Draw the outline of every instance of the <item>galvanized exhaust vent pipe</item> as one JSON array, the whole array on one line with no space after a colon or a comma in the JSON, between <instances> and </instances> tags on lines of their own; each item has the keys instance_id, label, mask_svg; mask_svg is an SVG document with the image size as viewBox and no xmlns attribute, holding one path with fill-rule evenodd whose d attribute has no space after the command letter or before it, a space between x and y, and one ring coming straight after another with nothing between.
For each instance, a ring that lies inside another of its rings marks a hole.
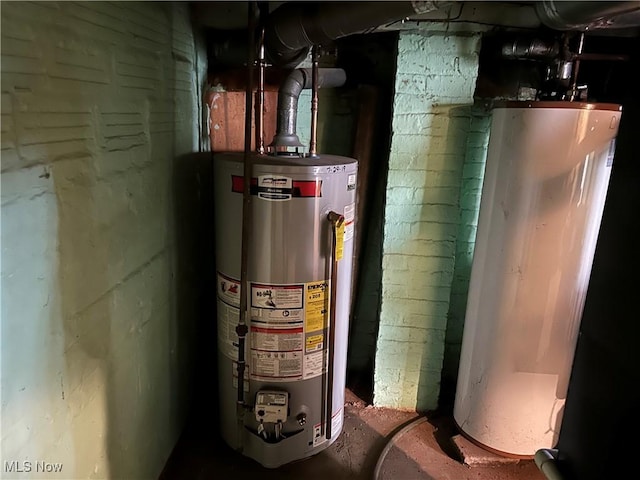
<instances>
[{"instance_id":1,"label":"galvanized exhaust vent pipe","mask_svg":"<svg viewBox=\"0 0 640 480\"><path fill-rule=\"evenodd\" d=\"M312 69L306 68L293 70L281 85L278 93L277 124L276 134L274 137L270 147L304 147L297 135L297 112L299 95L303 89L308 89L312 87ZM346 74L344 70L337 68L322 68L318 70L318 88L326 88L343 86L346 81Z\"/></svg>"},{"instance_id":2,"label":"galvanized exhaust vent pipe","mask_svg":"<svg viewBox=\"0 0 640 480\"><path fill-rule=\"evenodd\" d=\"M569 1L545 0L536 3L536 12L542 23L548 27L557 30L581 30L611 28L624 28L632 26L640 26L640 18L637 14L640 9L640 0L624 1ZM632 22L628 21L630 13L634 17Z\"/></svg>"},{"instance_id":3,"label":"galvanized exhaust vent pipe","mask_svg":"<svg viewBox=\"0 0 640 480\"><path fill-rule=\"evenodd\" d=\"M272 64L283 66L295 66L305 58L311 46L325 44L330 41L350 35L365 32L371 29L412 15L426 13L448 5L453 2L427 1L394 1L392 2L289 2L277 8L270 16L266 27L265 42L267 57Z\"/></svg>"}]
</instances>

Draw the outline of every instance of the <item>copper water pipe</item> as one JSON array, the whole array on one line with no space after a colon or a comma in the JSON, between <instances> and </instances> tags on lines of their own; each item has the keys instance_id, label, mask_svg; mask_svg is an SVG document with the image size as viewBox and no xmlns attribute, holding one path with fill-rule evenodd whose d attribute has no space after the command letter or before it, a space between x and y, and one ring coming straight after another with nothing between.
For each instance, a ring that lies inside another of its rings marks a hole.
<instances>
[{"instance_id":1,"label":"copper water pipe","mask_svg":"<svg viewBox=\"0 0 640 480\"><path fill-rule=\"evenodd\" d=\"M314 45L312 49L312 90L311 113L311 127L310 140L309 157L317 157L317 127L318 105L318 60L319 54L317 45Z\"/></svg>"}]
</instances>

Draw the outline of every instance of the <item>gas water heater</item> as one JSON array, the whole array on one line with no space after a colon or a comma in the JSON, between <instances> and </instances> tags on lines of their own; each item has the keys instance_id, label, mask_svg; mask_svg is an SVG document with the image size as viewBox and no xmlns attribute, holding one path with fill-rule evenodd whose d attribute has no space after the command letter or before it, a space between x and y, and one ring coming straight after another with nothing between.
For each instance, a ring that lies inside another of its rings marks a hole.
<instances>
[{"instance_id":1,"label":"gas water heater","mask_svg":"<svg viewBox=\"0 0 640 480\"><path fill-rule=\"evenodd\" d=\"M485 448L512 455L530 457L539 449L554 447L557 440L585 298L610 176L621 109L620 105L554 101L511 102L494 109L470 283L454 411L454 418L462 433Z\"/></svg>"},{"instance_id":2,"label":"gas water heater","mask_svg":"<svg viewBox=\"0 0 640 480\"><path fill-rule=\"evenodd\" d=\"M247 366L244 377L239 380L237 364L239 352L237 329L240 316L240 298L244 155L240 153L214 154L219 387L221 434L229 445L270 468L313 455L328 447L336 440L342 429L351 287L357 164L355 159L328 155L252 155L250 240L248 245L247 290L248 331L243 355ZM239 425L237 388L242 388L246 406Z\"/></svg>"}]
</instances>

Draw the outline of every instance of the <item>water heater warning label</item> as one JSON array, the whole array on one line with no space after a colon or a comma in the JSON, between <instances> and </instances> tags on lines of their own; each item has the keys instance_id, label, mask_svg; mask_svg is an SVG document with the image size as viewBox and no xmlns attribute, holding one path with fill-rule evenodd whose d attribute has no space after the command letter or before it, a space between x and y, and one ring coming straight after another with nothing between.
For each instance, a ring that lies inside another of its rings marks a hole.
<instances>
[{"instance_id":1,"label":"water heater warning label","mask_svg":"<svg viewBox=\"0 0 640 480\"><path fill-rule=\"evenodd\" d=\"M250 334L251 364L250 377L256 379L274 381L289 381L299 379L303 377L304 337L304 284L267 284L251 283L251 321Z\"/></svg>"},{"instance_id":2,"label":"water heater warning label","mask_svg":"<svg viewBox=\"0 0 640 480\"><path fill-rule=\"evenodd\" d=\"M232 306L239 307L240 303L240 285L238 281L222 274L218 271L217 276L217 297L227 304Z\"/></svg>"},{"instance_id":3,"label":"water heater warning label","mask_svg":"<svg viewBox=\"0 0 640 480\"><path fill-rule=\"evenodd\" d=\"M329 306L329 281L323 280L301 284L273 284L251 283L251 322L249 335L250 355L250 378L254 379L285 382L316 377L327 371L327 347L326 343ZM237 321L237 308L227 316ZM234 331L227 330L227 339L234 340ZM230 321L228 329L235 326Z\"/></svg>"},{"instance_id":4,"label":"water heater warning label","mask_svg":"<svg viewBox=\"0 0 640 480\"><path fill-rule=\"evenodd\" d=\"M227 357L233 360L237 360L238 356L238 339L235 329L239 321L240 287L239 281L217 271L217 322L218 344L220 351Z\"/></svg>"},{"instance_id":5,"label":"water heater warning label","mask_svg":"<svg viewBox=\"0 0 640 480\"><path fill-rule=\"evenodd\" d=\"M217 316L218 320L217 324L218 344L220 351L227 357L233 360L237 360L238 356L238 339L235 328L239 321L239 309L227 304L218 298L217 307Z\"/></svg>"},{"instance_id":6,"label":"water heater warning label","mask_svg":"<svg viewBox=\"0 0 640 480\"><path fill-rule=\"evenodd\" d=\"M259 351L252 349L251 354L251 378L274 380L274 378L291 380L300 379L302 375L302 352L269 352Z\"/></svg>"},{"instance_id":7,"label":"water heater warning label","mask_svg":"<svg viewBox=\"0 0 640 480\"><path fill-rule=\"evenodd\" d=\"M251 343L252 349L267 351L287 352L292 351L302 351L303 327L286 329L276 328L264 328L252 326L250 331L251 333Z\"/></svg>"},{"instance_id":8,"label":"water heater warning label","mask_svg":"<svg viewBox=\"0 0 640 480\"><path fill-rule=\"evenodd\" d=\"M315 352L304 354L304 379L313 378L323 374L326 370L327 360L327 350L323 349Z\"/></svg>"},{"instance_id":9,"label":"water heater warning label","mask_svg":"<svg viewBox=\"0 0 640 480\"><path fill-rule=\"evenodd\" d=\"M331 421L331 425L332 437L333 437L340 432L343 424L343 406L337 412L332 415ZM314 432L313 445L314 447L323 443L327 440L325 431L323 431L322 424L318 423L319 424L314 425Z\"/></svg>"},{"instance_id":10,"label":"water heater warning label","mask_svg":"<svg viewBox=\"0 0 640 480\"><path fill-rule=\"evenodd\" d=\"M352 174L348 176L347 191L351 191L356 189L356 175L354 174Z\"/></svg>"},{"instance_id":11,"label":"water heater warning label","mask_svg":"<svg viewBox=\"0 0 640 480\"><path fill-rule=\"evenodd\" d=\"M272 309L286 310L299 309L303 309L303 285L272 285L252 284L251 293L251 306L255 308Z\"/></svg>"},{"instance_id":12,"label":"water heater warning label","mask_svg":"<svg viewBox=\"0 0 640 480\"><path fill-rule=\"evenodd\" d=\"M350 240L354 237L355 217L355 202L344 207L345 228L344 237L344 241L346 242Z\"/></svg>"},{"instance_id":13,"label":"water heater warning label","mask_svg":"<svg viewBox=\"0 0 640 480\"><path fill-rule=\"evenodd\" d=\"M315 335L307 335L305 342L305 353L309 353L324 349L323 348L324 338L324 334L317 334Z\"/></svg>"},{"instance_id":14,"label":"water heater warning label","mask_svg":"<svg viewBox=\"0 0 640 480\"><path fill-rule=\"evenodd\" d=\"M312 282L305 284L305 295L306 299L305 312L305 329L307 333L322 331L325 327L327 323L329 307L329 281L320 281L318 282Z\"/></svg>"}]
</instances>

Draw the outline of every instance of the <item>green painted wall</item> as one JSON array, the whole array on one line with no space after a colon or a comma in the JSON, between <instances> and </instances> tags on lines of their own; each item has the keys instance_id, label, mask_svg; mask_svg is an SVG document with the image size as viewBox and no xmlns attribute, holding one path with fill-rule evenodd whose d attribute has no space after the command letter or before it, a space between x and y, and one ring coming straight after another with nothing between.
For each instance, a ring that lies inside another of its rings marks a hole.
<instances>
[{"instance_id":1,"label":"green painted wall","mask_svg":"<svg viewBox=\"0 0 640 480\"><path fill-rule=\"evenodd\" d=\"M441 402L452 404L455 391L466 309L468 292L476 235L481 195L487 151L491 116L489 112L480 108L471 108L470 113L470 122L459 199L460 213L456 241L455 260L447 322L442 380L442 388L446 398L441 397Z\"/></svg>"},{"instance_id":2,"label":"green painted wall","mask_svg":"<svg viewBox=\"0 0 640 480\"><path fill-rule=\"evenodd\" d=\"M197 150L204 143L197 124L201 113L199 94L207 58L195 40L186 3L10 2L2 3L2 230L2 288L1 389L2 393L1 468L26 468L24 462L32 462L32 470L18 478L53 478L51 473L37 472L35 462L61 463L62 472L54 478L157 478L181 431L189 398L193 311L184 310L175 293L184 283L176 264L178 259L173 172L180 155Z\"/></svg>"},{"instance_id":3,"label":"green painted wall","mask_svg":"<svg viewBox=\"0 0 640 480\"><path fill-rule=\"evenodd\" d=\"M456 256L461 227L461 212L467 215L461 195L467 182L464 177L474 170L479 178L482 173L468 165L465 173L468 141L475 126L471 112L478 66L480 34L414 33L402 32L399 37L396 86L392 124L393 133L386 196L383 255L382 300L374 374L374 403L379 406L408 409L429 410L437 407L447 332L447 324L456 268Z\"/></svg>"}]
</instances>

